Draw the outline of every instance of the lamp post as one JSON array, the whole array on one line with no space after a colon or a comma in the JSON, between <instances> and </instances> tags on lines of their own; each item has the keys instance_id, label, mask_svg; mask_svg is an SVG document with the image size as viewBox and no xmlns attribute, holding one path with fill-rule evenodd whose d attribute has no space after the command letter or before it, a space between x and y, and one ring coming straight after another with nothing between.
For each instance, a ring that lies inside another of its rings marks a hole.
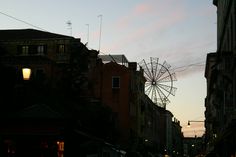
<instances>
[{"instance_id":1,"label":"lamp post","mask_svg":"<svg viewBox=\"0 0 236 157\"><path fill-rule=\"evenodd\" d=\"M190 127L190 122L203 122L204 123L206 121L194 120L188 120L188 123L187 127Z\"/></svg>"}]
</instances>

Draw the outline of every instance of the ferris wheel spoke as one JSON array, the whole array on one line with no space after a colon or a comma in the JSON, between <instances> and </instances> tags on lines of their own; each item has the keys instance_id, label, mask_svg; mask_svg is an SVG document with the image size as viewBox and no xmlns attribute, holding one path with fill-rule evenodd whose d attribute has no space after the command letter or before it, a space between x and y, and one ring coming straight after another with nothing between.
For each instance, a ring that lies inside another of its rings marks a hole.
<instances>
[{"instance_id":1,"label":"ferris wheel spoke","mask_svg":"<svg viewBox=\"0 0 236 157\"><path fill-rule=\"evenodd\" d=\"M151 87L153 88L151 94L151 100L153 101L155 97L154 96L154 90L155 92L154 88L156 87Z\"/></svg>"},{"instance_id":2,"label":"ferris wheel spoke","mask_svg":"<svg viewBox=\"0 0 236 157\"><path fill-rule=\"evenodd\" d=\"M145 77L148 82L152 82L152 79L148 77Z\"/></svg>"},{"instance_id":3,"label":"ferris wheel spoke","mask_svg":"<svg viewBox=\"0 0 236 157\"><path fill-rule=\"evenodd\" d=\"M156 67L154 66L157 62L158 64L158 58L154 58L150 57L151 63L151 70L152 78L155 79L157 68L156 70L157 66Z\"/></svg>"},{"instance_id":4,"label":"ferris wheel spoke","mask_svg":"<svg viewBox=\"0 0 236 157\"><path fill-rule=\"evenodd\" d=\"M157 82L171 82L172 81L172 77L169 75L165 75L167 76L163 76L163 77L158 79Z\"/></svg>"},{"instance_id":5,"label":"ferris wheel spoke","mask_svg":"<svg viewBox=\"0 0 236 157\"><path fill-rule=\"evenodd\" d=\"M144 72L149 79L152 80L152 76L148 67L144 59L143 61L143 65L145 68Z\"/></svg>"},{"instance_id":6,"label":"ferris wheel spoke","mask_svg":"<svg viewBox=\"0 0 236 157\"><path fill-rule=\"evenodd\" d=\"M156 80L157 75L158 65L158 58L155 65L155 70L154 77Z\"/></svg>"},{"instance_id":7,"label":"ferris wheel spoke","mask_svg":"<svg viewBox=\"0 0 236 157\"><path fill-rule=\"evenodd\" d=\"M152 83L148 81L145 83L145 88L152 85Z\"/></svg>"},{"instance_id":8,"label":"ferris wheel spoke","mask_svg":"<svg viewBox=\"0 0 236 157\"><path fill-rule=\"evenodd\" d=\"M153 99L155 104L157 104L158 100L157 100L159 95L158 94L157 90L157 86L154 86L154 90L153 88L154 94L154 99Z\"/></svg>"},{"instance_id":9,"label":"ferris wheel spoke","mask_svg":"<svg viewBox=\"0 0 236 157\"><path fill-rule=\"evenodd\" d=\"M157 91L157 92L159 96L159 100L161 101L161 104L164 104L163 96L162 95L159 88L157 86L155 90Z\"/></svg>"},{"instance_id":10,"label":"ferris wheel spoke","mask_svg":"<svg viewBox=\"0 0 236 157\"><path fill-rule=\"evenodd\" d=\"M163 66L162 65L156 78L156 80L157 80L163 76L168 70L168 69Z\"/></svg>"},{"instance_id":11,"label":"ferris wheel spoke","mask_svg":"<svg viewBox=\"0 0 236 157\"><path fill-rule=\"evenodd\" d=\"M151 85L148 87L147 88L145 91L145 92L149 97L149 95L151 91L152 86Z\"/></svg>"},{"instance_id":12,"label":"ferris wheel spoke","mask_svg":"<svg viewBox=\"0 0 236 157\"><path fill-rule=\"evenodd\" d=\"M160 83L163 82L169 82L176 81L176 78L175 73L171 73L173 74L168 74L168 75L161 78L158 79L160 80L156 81Z\"/></svg>"},{"instance_id":13,"label":"ferris wheel spoke","mask_svg":"<svg viewBox=\"0 0 236 157\"><path fill-rule=\"evenodd\" d=\"M159 87L158 90L161 96L162 101L163 105L165 103L169 103L170 102L168 98L169 97L165 95L162 90L161 91Z\"/></svg>"},{"instance_id":14,"label":"ferris wheel spoke","mask_svg":"<svg viewBox=\"0 0 236 157\"><path fill-rule=\"evenodd\" d=\"M157 102L161 100L160 98L161 98L160 94L158 92L158 87L156 85L154 88L155 94L154 102L155 104L159 103ZM159 100L158 98L159 96Z\"/></svg>"},{"instance_id":15,"label":"ferris wheel spoke","mask_svg":"<svg viewBox=\"0 0 236 157\"><path fill-rule=\"evenodd\" d=\"M144 73L146 77L145 78L150 81L152 80L152 79L146 71L144 71Z\"/></svg>"},{"instance_id":16,"label":"ferris wheel spoke","mask_svg":"<svg viewBox=\"0 0 236 157\"><path fill-rule=\"evenodd\" d=\"M159 87L168 93L174 96L175 96L175 93L177 89L178 88L174 87L162 84L158 84Z\"/></svg>"}]
</instances>

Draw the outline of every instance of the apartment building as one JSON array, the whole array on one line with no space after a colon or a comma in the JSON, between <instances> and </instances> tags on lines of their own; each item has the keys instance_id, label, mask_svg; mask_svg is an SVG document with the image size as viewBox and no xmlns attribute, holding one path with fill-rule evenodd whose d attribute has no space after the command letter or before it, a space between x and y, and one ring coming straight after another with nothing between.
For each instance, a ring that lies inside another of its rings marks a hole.
<instances>
[{"instance_id":1,"label":"apartment building","mask_svg":"<svg viewBox=\"0 0 236 157\"><path fill-rule=\"evenodd\" d=\"M217 7L217 52L213 53L209 53L207 56L206 65L205 76L207 80L207 96L205 102L206 110L205 114L206 118L206 137L207 151L216 153L220 156L235 156L236 149L234 148L236 136L235 133L236 105L236 84L235 77L236 71L235 64L236 42L236 2L233 0L213 0L213 4Z\"/></svg>"}]
</instances>

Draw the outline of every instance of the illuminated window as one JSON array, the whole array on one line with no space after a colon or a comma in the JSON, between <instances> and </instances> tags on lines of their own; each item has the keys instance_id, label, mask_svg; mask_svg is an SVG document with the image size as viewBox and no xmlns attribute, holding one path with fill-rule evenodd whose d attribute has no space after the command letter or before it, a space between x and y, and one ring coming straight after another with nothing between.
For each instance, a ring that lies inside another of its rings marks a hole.
<instances>
[{"instance_id":1,"label":"illuminated window","mask_svg":"<svg viewBox=\"0 0 236 157\"><path fill-rule=\"evenodd\" d=\"M113 76L112 79L112 88L120 88L120 77L118 76Z\"/></svg>"},{"instance_id":2,"label":"illuminated window","mask_svg":"<svg viewBox=\"0 0 236 157\"><path fill-rule=\"evenodd\" d=\"M64 141L57 141L58 149L58 157L64 157Z\"/></svg>"}]
</instances>

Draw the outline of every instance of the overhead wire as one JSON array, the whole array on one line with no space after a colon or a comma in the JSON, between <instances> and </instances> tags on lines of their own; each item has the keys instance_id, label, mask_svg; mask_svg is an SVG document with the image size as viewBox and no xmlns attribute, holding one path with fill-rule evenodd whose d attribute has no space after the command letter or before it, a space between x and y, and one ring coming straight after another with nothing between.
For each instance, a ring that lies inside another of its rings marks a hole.
<instances>
[{"instance_id":1,"label":"overhead wire","mask_svg":"<svg viewBox=\"0 0 236 157\"><path fill-rule=\"evenodd\" d=\"M205 62L203 61L201 62L194 63L186 65L185 65L171 69L169 70L173 70L176 72L181 72L185 71L189 68L192 67L201 66L205 66ZM100 51L100 53L104 54L102 55L107 55L111 57L112 59L113 61L114 59L114 58L119 61L121 62L119 58L116 57L109 54L106 54ZM177 70L177 69L181 69L182 70ZM176 69L177 71L175 71ZM182 69L183 68L185 69Z\"/></svg>"},{"instance_id":2,"label":"overhead wire","mask_svg":"<svg viewBox=\"0 0 236 157\"><path fill-rule=\"evenodd\" d=\"M194 63L186 65L171 69L172 70L177 70L177 71L174 72L182 72L186 70L191 67L201 66L205 66L205 62L197 62L199 63ZM181 69L183 70L178 70L176 69ZM185 68L183 69L181 68Z\"/></svg>"},{"instance_id":3,"label":"overhead wire","mask_svg":"<svg viewBox=\"0 0 236 157\"><path fill-rule=\"evenodd\" d=\"M48 31L42 28L30 23L15 17L6 13L0 11L0 15L1 14L15 20L23 23L32 27L48 32ZM178 70L175 72L181 72L186 70L190 67L199 66L203 66L206 64L201 64L205 62L198 62L200 63L195 63L187 65L186 65L172 69L172 70L181 69L183 70ZM122 62L119 58L116 57L111 55L112 54L105 54L104 52L98 51L104 55L107 55L111 57L114 62L115 58L117 61ZM182 69L183 68L185 69Z\"/></svg>"},{"instance_id":4,"label":"overhead wire","mask_svg":"<svg viewBox=\"0 0 236 157\"><path fill-rule=\"evenodd\" d=\"M1 14L15 20L23 23L30 26L44 31L48 32L48 31L42 28L37 26L25 21L10 15L0 11L0 15Z\"/></svg>"}]
</instances>

